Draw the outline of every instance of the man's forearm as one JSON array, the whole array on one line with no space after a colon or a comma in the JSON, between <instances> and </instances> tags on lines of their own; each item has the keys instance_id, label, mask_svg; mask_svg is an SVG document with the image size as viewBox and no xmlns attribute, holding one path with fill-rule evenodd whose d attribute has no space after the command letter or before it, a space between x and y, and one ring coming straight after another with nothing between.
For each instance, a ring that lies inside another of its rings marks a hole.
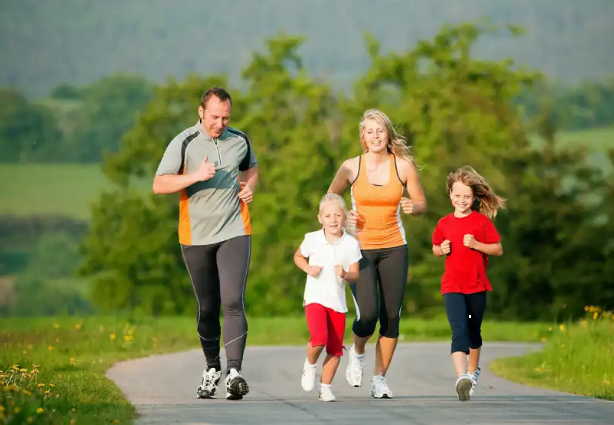
<instances>
[{"instance_id":1,"label":"man's forearm","mask_svg":"<svg viewBox=\"0 0 614 425\"><path fill-rule=\"evenodd\" d=\"M241 179L248 184L252 191L253 192L255 192L256 187L258 180L258 167L254 167L242 172L242 174Z\"/></svg>"},{"instance_id":2,"label":"man's forearm","mask_svg":"<svg viewBox=\"0 0 614 425\"><path fill-rule=\"evenodd\" d=\"M198 181L193 174L182 174L178 175L174 174L166 174L164 175L155 175L153 182L153 192L156 194L170 194L178 192L195 183Z\"/></svg>"}]
</instances>

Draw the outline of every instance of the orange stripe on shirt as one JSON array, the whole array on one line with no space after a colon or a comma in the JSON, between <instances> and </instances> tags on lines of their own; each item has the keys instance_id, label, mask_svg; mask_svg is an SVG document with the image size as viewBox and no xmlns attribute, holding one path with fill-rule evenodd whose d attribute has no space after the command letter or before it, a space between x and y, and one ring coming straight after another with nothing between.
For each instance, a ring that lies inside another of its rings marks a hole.
<instances>
[{"instance_id":1,"label":"orange stripe on shirt","mask_svg":"<svg viewBox=\"0 0 614 425\"><path fill-rule=\"evenodd\" d=\"M191 245L192 242L191 227L189 211L189 200L186 189L180 190L179 215L179 226L178 230L179 236L179 240L180 244L187 245Z\"/></svg>"}]
</instances>

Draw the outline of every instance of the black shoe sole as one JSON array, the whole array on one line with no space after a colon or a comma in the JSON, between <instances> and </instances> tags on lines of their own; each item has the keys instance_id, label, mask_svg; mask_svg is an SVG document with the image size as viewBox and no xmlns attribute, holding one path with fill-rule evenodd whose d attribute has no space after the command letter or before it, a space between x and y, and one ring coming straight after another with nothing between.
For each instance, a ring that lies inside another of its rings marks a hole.
<instances>
[{"instance_id":1,"label":"black shoe sole","mask_svg":"<svg viewBox=\"0 0 614 425\"><path fill-rule=\"evenodd\" d=\"M228 384L227 389L228 393L231 395L226 398L232 400L237 400L242 399L243 396L249 393L249 387L247 383L244 379L240 377L236 377Z\"/></svg>"}]
</instances>

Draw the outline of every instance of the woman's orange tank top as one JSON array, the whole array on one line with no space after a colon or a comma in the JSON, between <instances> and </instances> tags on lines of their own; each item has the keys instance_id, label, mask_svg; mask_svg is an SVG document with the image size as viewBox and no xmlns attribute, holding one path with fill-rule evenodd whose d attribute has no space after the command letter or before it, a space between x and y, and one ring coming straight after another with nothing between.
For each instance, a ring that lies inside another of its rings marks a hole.
<instances>
[{"instance_id":1,"label":"woman's orange tank top","mask_svg":"<svg viewBox=\"0 0 614 425\"><path fill-rule=\"evenodd\" d=\"M357 229L357 238L363 250L388 248L406 245L405 231L401 219L401 212L400 201L403 195L404 186L399 177L395 156L390 153L390 170L388 182L384 185L374 185L368 181L364 155L359 158L359 168L358 175L351 187L351 195L353 208L358 212Z\"/></svg>"}]
</instances>

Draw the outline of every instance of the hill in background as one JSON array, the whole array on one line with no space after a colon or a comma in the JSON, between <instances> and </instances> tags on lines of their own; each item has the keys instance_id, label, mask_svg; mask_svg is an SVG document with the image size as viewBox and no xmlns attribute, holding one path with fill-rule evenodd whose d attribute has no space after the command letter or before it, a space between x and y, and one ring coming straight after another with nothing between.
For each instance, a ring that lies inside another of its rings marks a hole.
<instances>
[{"instance_id":1,"label":"hill in background","mask_svg":"<svg viewBox=\"0 0 614 425\"><path fill-rule=\"evenodd\" d=\"M478 44L475 55L486 58L513 57L521 64L540 69L556 79L571 83L584 79L599 79L614 72L614 57L611 44L614 39L614 0L544 0L530 1L508 0L442 0L432 1L382 0L375 2L364 0L307 1L271 0L235 0L229 1L171 0L1 0L0 8L0 86L13 85L32 97L46 96L59 83L88 84L113 72L137 73L159 83L170 76L181 79L188 73L208 74L226 72L236 84L253 51L262 49L264 39L282 31L307 37L301 53L310 74L336 82L344 90L369 65L363 39L364 32L370 32L381 41L384 50L402 51L412 47L418 39L432 37L444 23L455 23L487 17L496 23L514 23L526 28L529 34L515 40L505 37L489 37Z\"/></svg>"}]
</instances>

